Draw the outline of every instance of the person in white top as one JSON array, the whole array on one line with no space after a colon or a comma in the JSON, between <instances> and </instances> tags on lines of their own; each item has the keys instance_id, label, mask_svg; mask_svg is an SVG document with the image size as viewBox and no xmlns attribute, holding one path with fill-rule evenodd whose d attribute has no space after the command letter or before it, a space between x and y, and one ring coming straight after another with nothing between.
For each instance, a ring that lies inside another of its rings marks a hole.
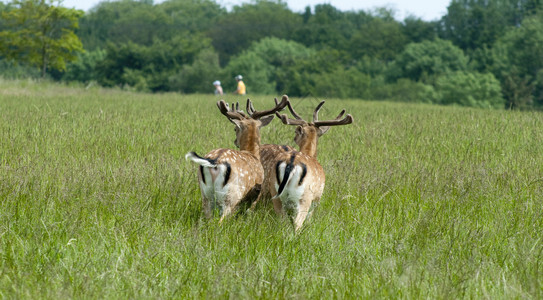
<instances>
[{"instance_id":1,"label":"person in white top","mask_svg":"<svg viewBox=\"0 0 543 300\"><path fill-rule=\"evenodd\" d=\"M213 84L215 87L215 89L214 94L217 95L223 95L223 89L222 89L220 81L217 80L213 82Z\"/></svg>"}]
</instances>

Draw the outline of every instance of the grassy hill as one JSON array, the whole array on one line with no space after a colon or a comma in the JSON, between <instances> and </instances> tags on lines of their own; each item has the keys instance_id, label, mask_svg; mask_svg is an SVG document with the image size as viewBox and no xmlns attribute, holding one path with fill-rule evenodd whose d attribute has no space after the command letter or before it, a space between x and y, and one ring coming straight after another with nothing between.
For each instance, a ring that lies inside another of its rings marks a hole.
<instances>
[{"instance_id":1,"label":"grassy hill","mask_svg":"<svg viewBox=\"0 0 543 300\"><path fill-rule=\"evenodd\" d=\"M94 88L86 89L23 81L0 81L0 288L0 298L306 298L543 298L543 154L543 114L535 113L328 99L320 115L321 119L334 118L343 107L356 118L354 124L332 128L319 141L319 159L328 177L322 202L300 233L295 236L288 222L275 215L271 207L262 206L253 213L234 216L222 224L203 218L195 165L184 160L184 154L190 150L203 154L217 147L233 147L234 127L217 110L214 95L142 94ZM293 144L294 129L275 120L262 130L263 143ZM308 119L320 98L293 99L297 111ZM273 96L250 96L257 109L272 106ZM247 99L227 94L224 100L243 102Z\"/></svg>"}]
</instances>

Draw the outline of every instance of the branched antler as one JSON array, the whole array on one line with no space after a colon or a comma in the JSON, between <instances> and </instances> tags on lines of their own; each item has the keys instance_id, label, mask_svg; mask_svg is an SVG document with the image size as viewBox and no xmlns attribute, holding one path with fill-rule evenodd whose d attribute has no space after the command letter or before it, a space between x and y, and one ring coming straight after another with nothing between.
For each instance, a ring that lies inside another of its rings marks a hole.
<instances>
[{"instance_id":1,"label":"branched antler","mask_svg":"<svg viewBox=\"0 0 543 300\"><path fill-rule=\"evenodd\" d=\"M320 121L318 119L318 114L323 105L324 105L325 101L321 101L315 109L313 113L313 120L312 124L317 127L325 126L346 125L354 122L352 117L349 113L345 118L341 119L345 113L345 109L344 108L336 118L332 120ZM281 119L284 124L289 125L306 125L311 123L304 120L296 113L289 100L287 105L291 113L296 119L290 119L284 114L275 113Z\"/></svg>"},{"instance_id":2,"label":"branched antler","mask_svg":"<svg viewBox=\"0 0 543 300\"><path fill-rule=\"evenodd\" d=\"M250 116L251 118L255 119L259 119L265 116L273 114L283 109L289 103L288 98L288 96L284 95L283 95L280 103L277 103L277 99L275 97L275 102L276 104L274 108L262 111L256 111L254 108L249 98L247 101L247 112Z\"/></svg>"},{"instance_id":3,"label":"branched antler","mask_svg":"<svg viewBox=\"0 0 543 300\"><path fill-rule=\"evenodd\" d=\"M231 119L241 120L246 118L245 114L241 111L239 109L239 103L234 104L233 102L231 107L227 106L229 105L223 100L221 100L217 102L217 105L221 113L227 117L228 119L233 120Z\"/></svg>"}]
</instances>

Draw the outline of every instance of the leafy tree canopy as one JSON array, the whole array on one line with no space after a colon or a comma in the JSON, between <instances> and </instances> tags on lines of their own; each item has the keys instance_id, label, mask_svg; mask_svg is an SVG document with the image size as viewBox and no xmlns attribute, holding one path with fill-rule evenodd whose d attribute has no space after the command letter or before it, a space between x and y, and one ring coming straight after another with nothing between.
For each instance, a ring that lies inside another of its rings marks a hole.
<instances>
[{"instance_id":1,"label":"leafy tree canopy","mask_svg":"<svg viewBox=\"0 0 543 300\"><path fill-rule=\"evenodd\" d=\"M437 76L453 71L459 71L466 70L468 65L468 57L464 55L463 51L454 45L449 41L438 39L432 41L426 41L419 43L412 43L406 46L405 50L397 57L389 72L390 79L407 78L416 81L421 81L427 83L432 81Z\"/></svg>"},{"instance_id":2,"label":"leafy tree canopy","mask_svg":"<svg viewBox=\"0 0 543 300\"><path fill-rule=\"evenodd\" d=\"M474 72L468 72L458 71L443 75L438 78L436 83L437 89L441 96L440 102L443 104L456 104L464 106L487 108L503 108L505 102L502 96L499 81L490 73L482 74Z\"/></svg>"},{"instance_id":3,"label":"leafy tree canopy","mask_svg":"<svg viewBox=\"0 0 543 300\"><path fill-rule=\"evenodd\" d=\"M0 33L0 52L4 56L19 62L23 62L40 69L43 78L48 68L65 70L67 62L75 60L77 53L83 51L82 44L74 31L78 26L78 20L83 14L81 10L69 9L59 6L62 1L56 0L17 0L12 3L15 8L2 12L4 28Z\"/></svg>"},{"instance_id":4,"label":"leafy tree canopy","mask_svg":"<svg viewBox=\"0 0 543 300\"><path fill-rule=\"evenodd\" d=\"M282 39L289 39L296 28L300 25L302 20L300 16L289 10L285 3L278 1L270 1L260 0L253 3L234 7L233 11L227 15L222 16L214 27L210 32L210 36L213 42L213 45L219 53L221 60L226 62L228 58L239 53L250 46L254 42L258 41L265 37L274 37Z\"/></svg>"},{"instance_id":5,"label":"leafy tree canopy","mask_svg":"<svg viewBox=\"0 0 543 300\"><path fill-rule=\"evenodd\" d=\"M543 105L543 15L537 15L524 19L521 27L513 27L498 41L492 51L492 60L493 64L491 68L502 83L502 88L508 102L508 107L517 108L526 108L534 104Z\"/></svg>"}]
</instances>

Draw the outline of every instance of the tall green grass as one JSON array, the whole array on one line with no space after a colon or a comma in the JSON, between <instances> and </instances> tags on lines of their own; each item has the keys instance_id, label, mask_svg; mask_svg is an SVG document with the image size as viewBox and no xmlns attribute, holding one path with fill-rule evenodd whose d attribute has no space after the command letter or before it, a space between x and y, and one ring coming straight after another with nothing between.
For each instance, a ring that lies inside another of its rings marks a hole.
<instances>
[{"instance_id":1,"label":"tall green grass","mask_svg":"<svg viewBox=\"0 0 543 300\"><path fill-rule=\"evenodd\" d=\"M334 127L319 140L319 158L328 179L321 204L299 234L294 235L289 223L264 206L249 214L240 214L219 225L217 221L203 218L195 166L182 158L188 150L203 154L217 147L233 147L234 131L232 125L217 111L214 95L150 95L98 89L73 88L33 82L0 81L0 298L306 298L526 298L543 298L543 154L543 114L376 102L328 100L320 114L321 119L334 118L343 107L356 118L353 125ZM276 121L262 129L263 143L293 144L294 128ZM292 99L298 112L309 119L318 99ZM272 97L251 96L257 109L273 105ZM228 102L246 100L235 96L224 96Z\"/></svg>"}]
</instances>

